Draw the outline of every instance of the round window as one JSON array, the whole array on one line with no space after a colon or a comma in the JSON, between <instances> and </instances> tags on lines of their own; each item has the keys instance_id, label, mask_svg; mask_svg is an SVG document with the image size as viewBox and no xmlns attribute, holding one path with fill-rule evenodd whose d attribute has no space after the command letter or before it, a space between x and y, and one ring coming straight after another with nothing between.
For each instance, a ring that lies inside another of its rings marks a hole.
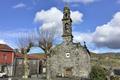
<instances>
[{"instance_id":1,"label":"round window","mask_svg":"<svg viewBox=\"0 0 120 80\"><path fill-rule=\"evenodd\" d=\"M66 57L69 58L70 57L70 53L66 53Z\"/></svg>"}]
</instances>

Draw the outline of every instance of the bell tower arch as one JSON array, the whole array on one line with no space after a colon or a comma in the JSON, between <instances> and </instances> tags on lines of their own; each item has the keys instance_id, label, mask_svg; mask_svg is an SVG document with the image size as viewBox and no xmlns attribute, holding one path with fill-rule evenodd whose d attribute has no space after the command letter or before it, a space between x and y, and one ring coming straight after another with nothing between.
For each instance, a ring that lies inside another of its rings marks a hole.
<instances>
[{"instance_id":1,"label":"bell tower arch","mask_svg":"<svg viewBox=\"0 0 120 80\"><path fill-rule=\"evenodd\" d=\"M70 14L70 10L68 6L66 6L64 7L63 16L62 22L63 24L63 35L62 35L64 42L72 42L73 41L72 28L72 20L70 16L71 12Z\"/></svg>"}]
</instances>

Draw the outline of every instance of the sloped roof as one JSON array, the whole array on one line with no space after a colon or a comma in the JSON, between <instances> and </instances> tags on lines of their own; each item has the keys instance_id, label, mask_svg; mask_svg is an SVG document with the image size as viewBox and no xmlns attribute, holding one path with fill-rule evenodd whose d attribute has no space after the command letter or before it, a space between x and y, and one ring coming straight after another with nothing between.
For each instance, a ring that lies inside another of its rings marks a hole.
<instances>
[{"instance_id":1,"label":"sloped roof","mask_svg":"<svg viewBox=\"0 0 120 80\"><path fill-rule=\"evenodd\" d=\"M5 51L13 51L13 49L9 46L6 44L0 44L0 50Z\"/></svg>"},{"instance_id":2,"label":"sloped roof","mask_svg":"<svg viewBox=\"0 0 120 80\"><path fill-rule=\"evenodd\" d=\"M29 59L46 59L46 54L28 54L27 57ZM20 53L16 53L15 56L17 58L24 58L24 55Z\"/></svg>"}]
</instances>

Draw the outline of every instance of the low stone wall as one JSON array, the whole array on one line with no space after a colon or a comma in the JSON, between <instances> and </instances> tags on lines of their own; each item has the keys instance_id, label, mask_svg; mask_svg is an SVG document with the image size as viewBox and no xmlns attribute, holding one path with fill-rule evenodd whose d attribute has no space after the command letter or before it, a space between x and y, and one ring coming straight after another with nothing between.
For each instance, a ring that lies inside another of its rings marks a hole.
<instances>
[{"instance_id":1,"label":"low stone wall","mask_svg":"<svg viewBox=\"0 0 120 80\"><path fill-rule=\"evenodd\" d=\"M111 75L110 80L120 80L120 76L112 76Z\"/></svg>"},{"instance_id":2,"label":"low stone wall","mask_svg":"<svg viewBox=\"0 0 120 80\"><path fill-rule=\"evenodd\" d=\"M18 59L20 58L16 59L16 61L14 67L14 75L12 76L22 77L24 74L24 66L23 59ZM29 60L29 65L28 63L29 67L30 73L29 72L30 75L39 74L39 60Z\"/></svg>"}]
</instances>

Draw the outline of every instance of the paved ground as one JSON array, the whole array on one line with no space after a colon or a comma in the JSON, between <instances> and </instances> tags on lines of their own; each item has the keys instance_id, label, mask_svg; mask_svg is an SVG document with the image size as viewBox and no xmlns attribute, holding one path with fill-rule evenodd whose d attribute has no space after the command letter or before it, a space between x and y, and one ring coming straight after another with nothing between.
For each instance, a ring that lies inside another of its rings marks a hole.
<instances>
[{"instance_id":1,"label":"paved ground","mask_svg":"<svg viewBox=\"0 0 120 80\"><path fill-rule=\"evenodd\" d=\"M45 80L44 75L37 75L39 76L35 75L32 75L31 78L26 79L29 80ZM21 78L22 77L10 77L8 78L0 78L0 80L26 80Z\"/></svg>"},{"instance_id":2,"label":"paved ground","mask_svg":"<svg viewBox=\"0 0 120 80\"><path fill-rule=\"evenodd\" d=\"M16 78L5 78L7 79L3 78L5 79L0 78L0 80L24 80L26 79L21 79L19 78L20 79ZM30 78L28 79L26 80L44 80L46 79L34 78Z\"/></svg>"},{"instance_id":3,"label":"paved ground","mask_svg":"<svg viewBox=\"0 0 120 80\"><path fill-rule=\"evenodd\" d=\"M3 78L5 79L0 78L0 80L24 80L26 79L18 78L5 78L7 79ZM55 80L81 80L81 79L77 79L67 78L58 78ZM45 80L47 79L37 78L30 78L28 79L26 80ZM87 80L85 79L83 79L83 80Z\"/></svg>"},{"instance_id":4,"label":"paved ground","mask_svg":"<svg viewBox=\"0 0 120 80\"><path fill-rule=\"evenodd\" d=\"M16 77L12 78L0 78L0 80L45 80L47 79L37 78L37 77L25 79L19 78L14 78Z\"/></svg>"},{"instance_id":5,"label":"paved ground","mask_svg":"<svg viewBox=\"0 0 120 80\"><path fill-rule=\"evenodd\" d=\"M27 79L28 80L46 80L44 76L46 75L37 75L39 76L35 75L32 75L31 78ZM0 80L26 80L21 78L22 77L12 77L10 78L0 78ZM68 78L58 78L54 80L80 80L82 79L78 79ZM85 80L87 79L83 79L81 80Z\"/></svg>"},{"instance_id":6,"label":"paved ground","mask_svg":"<svg viewBox=\"0 0 120 80\"><path fill-rule=\"evenodd\" d=\"M9 79L11 78L7 79L4 79L0 78L0 80L24 80L26 79L17 78ZM26 80L45 80L47 79L35 78L30 78L28 79ZM65 78L59 78L57 79L55 80L73 80L75 79ZM76 80L80 80L82 79L78 79Z\"/></svg>"}]
</instances>

